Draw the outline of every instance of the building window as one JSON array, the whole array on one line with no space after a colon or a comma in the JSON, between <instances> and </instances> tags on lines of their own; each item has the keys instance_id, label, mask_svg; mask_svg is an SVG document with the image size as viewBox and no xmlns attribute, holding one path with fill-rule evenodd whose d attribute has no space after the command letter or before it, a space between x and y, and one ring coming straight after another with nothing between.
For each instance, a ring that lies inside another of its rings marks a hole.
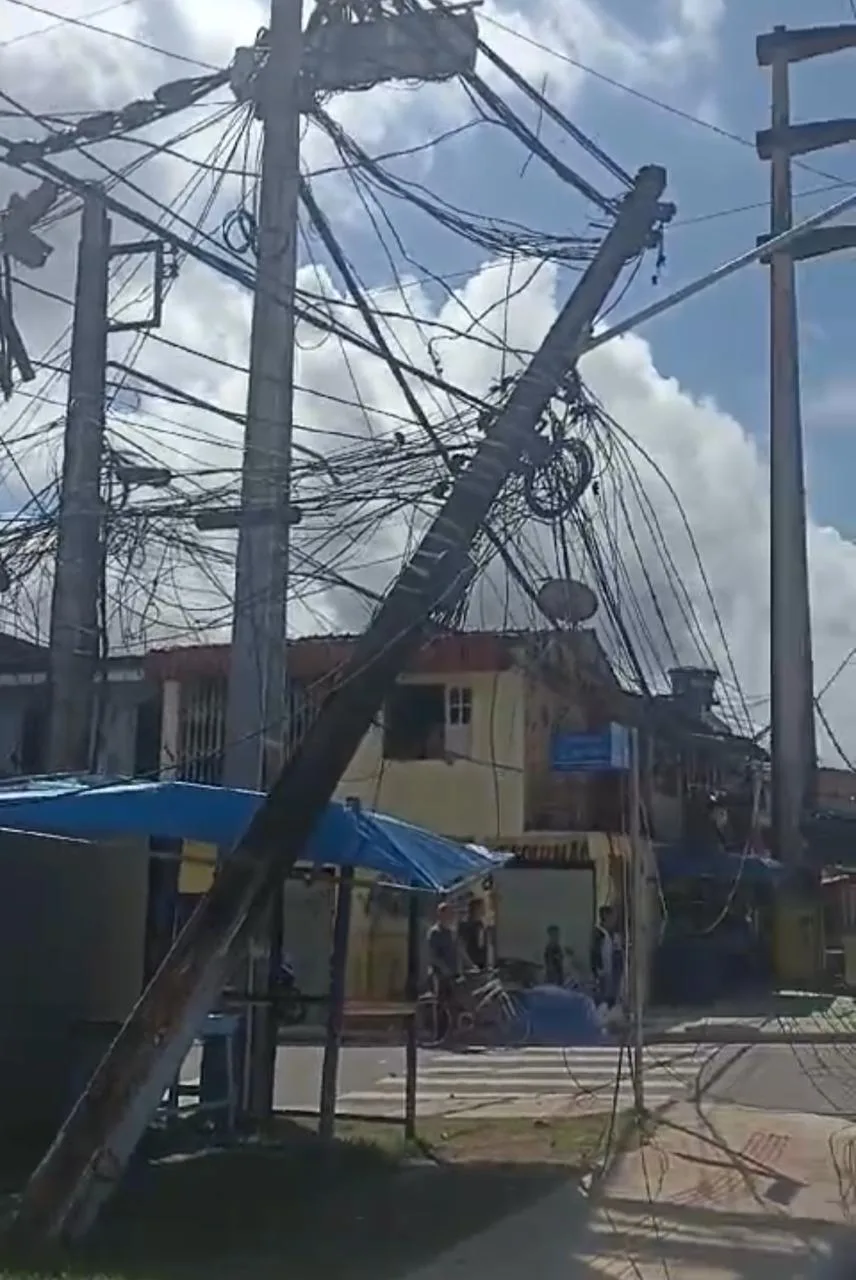
<instances>
[{"instance_id":1,"label":"building window","mask_svg":"<svg viewBox=\"0 0 856 1280\"><path fill-rule=\"evenodd\" d=\"M472 687L450 686L447 692L447 710L445 740L446 750L451 759L467 757L472 756L472 731L473 695Z\"/></svg>"},{"instance_id":2,"label":"building window","mask_svg":"<svg viewBox=\"0 0 856 1280\"><path fill-rule=\"evenodd\" d=\"M453 726L470 726L472 719L472 689L468 687L451 686L448 690L448 725Z\"/></svg>"},{"instance_id":3,"label":"building window","mask_svg":"<svg viewBox=\"0 0 856 1280\"><path fill-rule=\"evenodd\" d=\"M451 686L440 684L399 685L386 703L384 715L383 754L385 759L402 761L437 760L470 755L473 706L473 693L471 687Z\"/></svg>"},{"instance_id":4,"label":"building window","mask_svg":"<svg viewBox=\"0 0 856 1280\"><path fill-rule=\"evenodd\" d=\"M179 723L178 757L176 775L178 779L208 785L222 784L226 695L226 678L195 678L182 684Z\"/></svg>"},{"instance_id":5,"label":"building window","mask_svg":"<svg viewBox=\"0 0 856 1280\"><path fill-rule=\"evenodd\" d=\"M444 758L446 751L445 732L446 710L446 687L441 684L398 685L387 701L384 713L383 756L389 760L412 761Z\"/></svg>"}]
</instances>

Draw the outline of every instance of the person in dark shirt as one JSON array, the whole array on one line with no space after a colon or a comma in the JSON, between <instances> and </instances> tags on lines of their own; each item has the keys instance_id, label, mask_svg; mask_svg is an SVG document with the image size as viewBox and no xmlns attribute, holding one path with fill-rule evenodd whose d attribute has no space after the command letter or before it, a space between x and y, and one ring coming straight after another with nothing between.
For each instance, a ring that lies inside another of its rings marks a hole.
<instances>
[{"instance_id":1,"label":"person in dark shirt","mask_svg":"<svg viewBox=\"0 0 856 1280\"><path fill-rule=\"evenodd\" d=\"M458 925L458 935L462 956L471 968L480 971L486 970L488 963L487 931L484 921L484 905L481 899L474 897L469 900L466 917Z\"/></svg>"},{"instance_id":2,"label":"person in dark shirt","mask_svg":"<svg viewBox=\"0 0 856 1280\"><path fill-rule=\"evenodd\" d=\"M564 986L565 978L565 954L561 942L560 928L556 925L550 925L547 930L547 940L544 951L544 967L545 981L548 985L559 986Z\"/></svg>"},{"instance_id":3,"label":"person in dark shirt","mask_svg":"<svg viewBox=\"0 0 856 1280\"><path fill-rule=\"evenodd\" d=\"M428 931L427 942L429 972L437 1009L436 1039L440 1039L451 1030L454 1011L456 981L460 970L460 948L457 934L452 924L450 906L442 900L437 907L435 922Z\"/></svg>"}]
</instances>

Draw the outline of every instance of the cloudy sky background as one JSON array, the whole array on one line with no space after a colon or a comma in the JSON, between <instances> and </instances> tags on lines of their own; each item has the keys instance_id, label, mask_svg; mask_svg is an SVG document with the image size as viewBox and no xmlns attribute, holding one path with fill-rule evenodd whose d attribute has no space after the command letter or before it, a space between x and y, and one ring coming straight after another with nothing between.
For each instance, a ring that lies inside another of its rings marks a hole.
<instances>
[{"instance_id":1,"label":"cloudy sky background","mask_svg":"<svg viewBox=\"0 0 856 1280\"><path fill-rule=\"evenodd\" d=\"M629 171L651 162L665 164L679 215L666 240L667 263L656 287L647 263L609 319L615 320L750 246L766 224L767 173L753 152L754 131L768 122L769 75L755 67L754 36L777 22L797 25L808 18L799 0L660 0L641 6L626 0L535 0L526 6L492 0L481 9L482 35ZM768 596L766 279L755 267L586 359L583 374L614 417L667 474L688 513L745 693L758 726L766 722ZM135 0L110 6L103 0L50 0L44 7L184 56L184 63L0 0L0 87L29 111L58 113L120 106L165 81L224 65L264 22L266 6L182 0ZM841 258L807 266L800 273L804 406L807 445L816 687L823 685L856 640L856 517L851 498L855 454L850 262ZM371 154L410 149L447 132L446 141L390 162L390 168L464 208L556 233L585 232L593 210L497 128L475 121L473 107L458 85L391 87L336 98L329 109ZM406 205L385 201L403 249L392 244L411 312L429 324L469 325L468 313L486 316L478 334L501 333L520 352L536 345L574 281L569 272L516 261L506 316L509 264L446 232ZM212 272L189 263L170 293L162 337L220 360L199 360L163 343L146 342L137 367L230 410L244 407L250 297ZM309 429L302 442L341 448L340 432L358 437L391 429L406 409L386 372L370 358L304 332L298 357L298 420ZM65 382L48 370L0 410L0 507L11 512L56 472L62 408ZM239 427L183 407L126 396L113 405L112 434L187 471L238 465ZM228 600L194 574L176 583L143 547L135 564L150 593L136 604L136 643L161 622L185 638L227 616ZM364 284L386 306L403 312L388 257L347 175L335 171L315 178L315 191ZM178 209L179 194L191 179L200 183L182 214L193 223L212 191L212 173L163 154L149 159L134 179L157 203L120 186L115 194L160 220ZM852 54L794 69L794 116L800 120L851 114ZM21 287L16 294L18 320L33 357L60 367L68 348L69 306ZM709 604L676 505L642 459L639 465L718 662L725 663ZM803 215L837 199L856 178L856 163L845 148L794 170ZM450 381L481 393L503 368L490 342L441 341L435 348ZM179 145L189 160L205 161L235 120L224 92L207 107L140 135L157 141L218 113L223 118ZM46 231L56 251L44 271L17 275L51 294L72 297L77 224L68 216ZM364 604L314 595L292 611L293 625L304 630L362 623ZM596 172L568 137L503 85L508 100L559 156L594 179ZM824 706L842 743L856 750L856 671L846 670ZM302 241L301 285L334 298L343 290L312 235ZM399 560L409 532L398 523L382 532L369 549L378 586ZM303 141L303 167L316 173L336 162L328 141L310 127ZM241 196L241 180L227 182L205 225L211 237ZM430 363L416 325L400 319L389 323L415 363ZM848 0L814 0L812 23L852 18ZM147 153L139 145L110 143L96 153L115 168ZM40 125L5 118L0 129L7 136L41 136ZM139 275L125 287L122 304L146 305ZM503 589L496 579L481 595L486 620ZM341 548L340 569L350 574L364 548ZM27 181L2 169L0 200ZM378 416L349 407L356 387ZM697 646L678 633L682 658L697 660ZM234 167L257 162L256 144L233 159ZM94 172L79 154L62 161L79 173ZM129 342L116 338L110 356L121 361ZM117 218L116 240L139 235Z\"/></svg>"}]
</instances>

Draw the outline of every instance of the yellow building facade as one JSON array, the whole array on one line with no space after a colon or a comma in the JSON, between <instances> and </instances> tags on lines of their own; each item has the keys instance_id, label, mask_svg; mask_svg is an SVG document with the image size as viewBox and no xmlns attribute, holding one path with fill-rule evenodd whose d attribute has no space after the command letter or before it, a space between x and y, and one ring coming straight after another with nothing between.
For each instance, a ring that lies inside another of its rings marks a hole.
<instances>
[{"instance_id":1,"label":"yellow building facade","mask_svg":"<svg viewBox=\"0 0 856 1280\"><path fill-rule=\"evenodd\" d=\"M620 899L630 847L621 833L620 781L554 772L549 765L553 733L586 731L611 719L610 691L618 687L591 631L555 637L468 633L440 636L424 648L411 670L403 674L351 761L335 793L340 800L358 800L366 809L382 811L448 837L517 853L526 864L568 869L567 892L575 899L580 878L594 874L594 905ZM406 961L406 898L383 889L373 890L362 873L352 916L349 986L351 999L401 998ZM162 756L166 772L171 762L193 755L190 730L207 746L221 743L226 680L210 655L204 655L209 665L191 680L173 666L165 675ZM297 642L289 656L291 676L314 688L347 657L349 640ZM182 869L187 892L199 892L213 869L195 848Z\"/></svg>"},{"instance_id":2,"label":"yellow building facade","mask_svg":"<svg viewBox=\"0 0 856 1280\"><path fill-rule=\"evenodd\" d=\"M383 723L376 724L363 740L337 790L339 798L357 797L365 808L383 811L450 837L486 840L504 835L519 835L524 829L526 716L524 675L518 669L492 673L445 672L441 681L434 675L403 676L400 685L425 688L442 684L446 713L443 747L431 758L399 759L384 753L385 731ZM455 690L469 694L463 706L468 723L450 724Z\"/></svg>"}]
</instances>

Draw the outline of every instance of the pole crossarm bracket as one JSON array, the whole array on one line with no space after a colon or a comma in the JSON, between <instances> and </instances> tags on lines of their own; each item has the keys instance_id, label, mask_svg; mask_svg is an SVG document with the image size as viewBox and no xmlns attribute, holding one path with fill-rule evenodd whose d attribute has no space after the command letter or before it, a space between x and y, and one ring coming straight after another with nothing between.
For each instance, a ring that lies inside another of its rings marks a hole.
<instances>
[{"instance_id":1,"label":"pole crossarm bracket","mask_svg":"<svg viewBox=\"0 0 856 1280\"><path fill-rule=\"evenodd\" d=\"M804 261L838 252L856 249L856 224L840 224L830 227L823 227L808 231L797 237L786 251L795 261ZM771 238L768 234L757 237L757 246L764 246ZM762 255L759 260L763 265L769 265L771 255Z\"/></svg>"},{"instance_id":2,"label":"pole crossarm bracket","mask_svg":"<svg viewBox=\"0 0 856 1280\"><path fill-rule=\"evenodd\" d=\"M761 160L770 161L775 152L782 151L791 156L803 155L845 144L856 140L856 118L851 117L812 122L762 130L756 133L756 153Z\"/></svg>"},{"instance_id":3,"label":"pole crossarm bracket","mask_svg":"<svg viewBox=\"0 0 856 1280\"><path fill-rule=\"evenodd\" d=\"M759 67L769 67L779 59L789 64L839 52L856 47L856 23L845 23L808 28L789 29L779 25L771 32L761 34L756 41L756 56Z\"/></svg>"}]
</instances>

